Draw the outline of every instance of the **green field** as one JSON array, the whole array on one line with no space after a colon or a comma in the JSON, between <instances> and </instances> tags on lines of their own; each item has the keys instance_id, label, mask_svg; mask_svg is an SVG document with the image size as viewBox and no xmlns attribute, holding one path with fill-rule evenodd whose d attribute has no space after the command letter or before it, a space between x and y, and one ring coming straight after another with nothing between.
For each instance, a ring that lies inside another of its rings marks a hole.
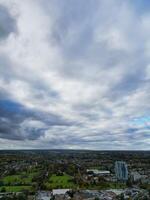
<instances>
[{"instance_id":1,"label":"green field","mask_svg":"<svg viewBox=\"0 0 150 200\"><path fill-rule=\"evenodd\" d=\"M54 174L49 178L49 180L46 184L47 188L75 188L75 185L72 180L72 177L66 174L62 175L63 176L58 176Z\"/></svg>"},{"instance_id":2,"label":"green field","mask_svg":"<svg viewBox=\"0 0 150 200\"><path fill-rule=\"evenodd\" d=\"M33 188L30 186L2 186L4 187L0 187L0 192L2 188L5 188L6 192L20 192L24 190L30 190Z\"/></svg>"},{"instance_id":3,"label":"green field","mask_svg":"<svg viewBox=\"0 0 150 200\"><path fill-rule=\"evenodd\" d=\"M19 192L23 190L27 190L31 191L32 189L33 182L32 179L39 173L35 172L31 173L30 171L30 173L26 172L22 172L22 173L14 175L11 175L1 178L0 181L2 183L0 187L0 192L4 187L7 193L8 192Z\"/></svg>"},{"instance_id":4,"label":"green field","mask_svg":"<svg viewBox=\"0 0 150 200\"><path fill-rule=\"evenodd\" d=\"M15 175L7 176L0 180L2 181L4 185L16 185L14 184L19 185L19 184L22 185L31 185L32 183L32 178L38 173L28 173L30 174L24 173L20 173L22 174Z\"/></svg>"},{"instance_id":5,"label":"green field","mask_svg":"<svg viewBox=\"0 0 150 200\"><path fill-rule=\"evenodd\" d=\"M124 183L118 183L110 182L109 185L110 188L115 189L125 189L126 188L126 184Z\"/></svg>"}]
</instances>

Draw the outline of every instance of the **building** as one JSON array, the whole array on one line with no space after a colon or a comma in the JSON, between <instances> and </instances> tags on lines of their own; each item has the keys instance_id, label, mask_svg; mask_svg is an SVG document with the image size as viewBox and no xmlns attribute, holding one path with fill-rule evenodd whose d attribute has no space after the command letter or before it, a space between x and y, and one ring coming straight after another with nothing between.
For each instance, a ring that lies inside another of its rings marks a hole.
<instances>
[{"instance_id":1,"label":"building","mask_svg":"<svg viewBox=\"0 0 150 200\"><path fill-rule=\"evenodd\" d=\"M71 190L69 189L53 189L52 193L54 194L52 195L64 195Z\"/></svg>"},{"instance_id":2,"label":"building","mask_svg":"<svg viewBox=\"0 0 150 200\"><path fill-rule=\"evenodd\" d=\"M116 161L115 164L115 172L117 180L123 181L127 181L128 179L128 168L126 162L120 161Z\"/></svg>"},{"instance_id":3,"label":"building","mask_svg":"<svg viewBox=\"0 0 150 200\"><path fill-rule=\"evenodd\" d=\"M36 198L34 199L39 200L50 200L52 197L52 193L48 191L38 191L36 195Z\"/></svg>"},{"instance_id":4,"label":"building","mask_svg":"<svg viewBox=\"0 0 150 200\"><path fill-rule=\"evenodd\" d=\"M52 194L53 192L53 198L51 199L60 200L65 200L63 199L68 200L69 200L72 198L66 193L70 191L70 189L53 189Z\"/></svg>"},{"instance_id":5,"label":"building","mask_svg":"<svg viewBox=\"0 0 150 200\"><path fill-rule=\"evenodd\" d=\"M134 182L140 181L142 177L136 170L135 172L131 172L131 180Z\"/></svg>"},{"instance_id":6,"label":"building","mask_svg":"<svg viewBox=\"0 0 150 200\"><path fill-rule=\"evenodd\" d=\"M110 175L110 171L106 170L102 170L92 169L87 169L87 173L97 175L103 176L108 175Z\"/></svg>"}]
</instances>

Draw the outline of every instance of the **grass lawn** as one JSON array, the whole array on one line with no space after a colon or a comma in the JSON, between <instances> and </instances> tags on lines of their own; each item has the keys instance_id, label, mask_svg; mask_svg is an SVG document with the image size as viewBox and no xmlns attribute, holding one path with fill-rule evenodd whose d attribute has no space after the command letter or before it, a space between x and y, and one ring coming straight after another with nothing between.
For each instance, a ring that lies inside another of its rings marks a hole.
<instances>
[{"instance_id":1,"label":"grass lawn","mask_svg":"<svg viewBox=\"0 0 150 200\"><path fill-rule=\"evenodd\" d=\"M115 189L125 189L127 187L125 183L115 183L111 182L113 183L109 183L110 188Z\"/></svg>"},{"instance_id":2,"label":"grass lawn","mask_svg":"<svg viewBox=\"0 0 150 200\"><path fill-rule=\"evenodd\" d=\"M35 173L29 173L29 174L24 172L24 173L19 174L17 175L13 175L4 177L1 181L3 181L4 185L8 185L9 183L9 185L13 184L11 185L16 184L27 185L31 185L32 183L32 178L37 174Z\"/></svg>"},{"instance_id":3,"label":"grass lawn","mask_svg":"<svg viewBox=\"0 0 150 200\"><path fill-rule=\"evenodd\" d=\"M105 189L103 190L108 189L125 189L126 188L126 184L122 183L117 183L109 182L105 182L103 183L99 183L98 185L94 185L84 186L83 189L89 189L102 190Z\"/></svg>"},{"instance_id":4,"label":"grass lawn","mask_svg":"<svg viewBox=\"0 0 150 200\"><path fill-rule=\"evenodd\" d=\"M2 186L4 187L0 187L0 192L2 188L5 188L6 190L6 192L20 192L24 190L30 190L33 188L30 186Z\"/></svg>"},{"instance_id":5,"label":"grass lawn","mask_svg":"<svg viewBox=\"0 0 150 200\"><path fill-rule=\"evenodd\" d=\"M46 184L47 187L50 188L75 188L75 185L72 180L72 177L66 174L62 175L63 176L58 176L54 174L49 178L49 180Z\"/></svg>"}]
</instances>

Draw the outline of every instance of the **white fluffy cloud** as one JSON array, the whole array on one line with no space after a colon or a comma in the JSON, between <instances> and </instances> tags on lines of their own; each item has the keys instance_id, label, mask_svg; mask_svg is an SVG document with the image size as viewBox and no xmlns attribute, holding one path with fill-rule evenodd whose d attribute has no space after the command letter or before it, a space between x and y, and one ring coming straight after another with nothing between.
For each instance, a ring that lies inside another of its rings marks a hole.
<instances>
[{"instance_id":1,"label":"white fluffy cloud","mask_svg":"<svg viewBox=\"0 0 150 200\"><path fill-rule=\"evenodd\" d=\"M149 37L150 31L150 15L146 12L140 12L137 8L136 2L131 4L131 1L116 0L104 1L106 0L97 1L85 0L79 1L35 0L19 1L21 0L0 0L0 13L3 9L3 17L0 21L0 32L5 29L5 36L0 34L0 93L1 97L0 110L0 124L3 124L4 119L8 121L0 130L0 144L1 148L9 148L11 143L11 148L73 148L108 149L149 149L150 129L149 123L150 109L149 101L150 99L150 41ZM9 29L5 28L8 22ZM14 104L16 109L11 110ZM21 116L19 121L18 116Z\"/></svg>"}]
</instances>

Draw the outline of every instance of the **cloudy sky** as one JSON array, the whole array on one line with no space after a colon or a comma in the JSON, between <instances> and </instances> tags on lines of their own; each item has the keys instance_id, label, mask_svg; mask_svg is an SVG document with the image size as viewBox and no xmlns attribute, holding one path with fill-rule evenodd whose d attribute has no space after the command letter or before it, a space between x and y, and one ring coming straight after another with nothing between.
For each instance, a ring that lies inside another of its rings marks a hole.
<instances>
[{"instance_id":1,"label":"cloudy sky","mask_svg":"<svg viewBox=\"0 0 150 200\"><path fill-rule=\"evenodd\" d=\"M150 1L146 0L75 0L0 0L0 149L41 148L47 149L51 148L76 149L122 149L145 150L150 149Z\"/></svg>"}]
</instances>

